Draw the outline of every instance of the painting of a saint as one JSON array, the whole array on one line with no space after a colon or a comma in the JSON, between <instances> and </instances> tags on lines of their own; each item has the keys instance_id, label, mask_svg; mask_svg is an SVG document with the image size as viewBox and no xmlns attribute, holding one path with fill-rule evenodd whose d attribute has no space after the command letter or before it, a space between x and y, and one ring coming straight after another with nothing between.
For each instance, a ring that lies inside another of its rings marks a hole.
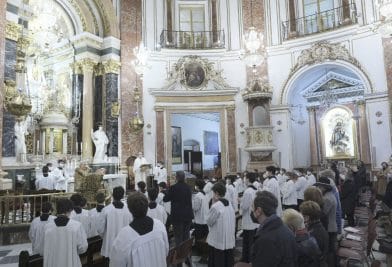
<instances>
[{"instance_id":1,"label":"painting of a saint","mask_svg":"<svg viewBox=\"0 0 392 267\"><path fill-rule=\"evenodd\" d=\"M182 142L181 129L182 128L173 126L171 127L172 135L172 163L175 164L181 164L182 162Z\"/></svg>"},{"instance_id":2,"label":"painting of a saint","mask_svg":"<svg viewBox=\"0 0 392 267\"><path fill-rule=\"evenodd\" d=\"M201 65L196 63L191 63L193 64L187 64L185 68L185 80L186 86L193 88L197 88L201 86L203 83L205 79L205 74L204 70Z\"/></svg>"},{"instance_id":3,"label":"painting of a saint","mask_svg":"<svg viewBox=\"0 0 392 267\"><path fill-rule=\"evenodd\" d=\"M341 121L337 121L337 122L333 130L333 131L330 142L330 146L338 153L343 153L345 152L349 142L349 138L346 133L343 126L343 122Z\"/></svg>"}]
</instances>

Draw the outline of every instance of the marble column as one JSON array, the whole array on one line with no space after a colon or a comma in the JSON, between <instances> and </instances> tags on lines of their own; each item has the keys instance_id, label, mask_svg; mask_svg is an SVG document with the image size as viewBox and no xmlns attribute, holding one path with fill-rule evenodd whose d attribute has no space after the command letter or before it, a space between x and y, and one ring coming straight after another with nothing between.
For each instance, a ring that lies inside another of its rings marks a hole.
<instances>
[{"instance_id":1,"label":"marble column","mask_svg":"<svg viewBox=\"0 0 392 267\"><path fill-rule=\"evenodd\" d=\"M164 148L165 140L165 130L164 113L163 109L157 109L155 110L156 114L156 159L157 161L161 161L167 163L167 159L165 159L165 146Z\"/></svg>"},{"instance_id":2,"label":"marble column","mask_svg":"<svg viewBox=\"0 0 392 267\"><path fill-rule=\"evenodd\" d=\"M309 132L310 140L310 146L311 162L311 166L314 167L319 166L320 162L320 157L318 144L318 140L317 136L318 136L317 130L317 126L316 107L307 107L309 118L309 128L310 134Z\"/></svg>"},{"instance_id":3,"label":"marble column","mask_svg":"<svg viewBox=\"0 0 392 267\"><path fill-rule=\"evenodd\" d=\"M118 116L117 112L116 107L119 108L118 89L119 83L118 79L118 75L120 70L120 62L112 60L110 60L104 64L105 77L104 78L104 85L105 91L104 93L105 97L104 101L105 109L105 119L106 133L109 139L108 154L109 157L118 157L118 134L119 136L118 127Z\"/></svg>"},{"instance_id":4,"label":"marble column","mask_svg":"<svg viewBox=\"0 0 392 267\"><path fill-rule=\"evenodd\" d=\"M104 87L103 76L104 72L102 64L98 64L96 68L95 74L94 93L94 130L98 129L96 128L98 123L103 123L101 124L105 125L104 118Z\"/></svg>"},{"instance_id":5,"label":"marble column","mask_svg":"<svg viewBox=\"0 0 392 267\"><path fill-rule=\"evenodd\" d=\"M371 164L371 156L370 158L371 153L369 141L369 134L367 124L366 110L366 106L365 101L358 101L357 106L358 104L358 112L360 117L359 122L359 127L358 132L359 130L360 148L360 153L361 153L360 157L362 161L366 164Z\"/></svg>"},{"instance_id":6,"label":"marble column","mask_svg":"<svg viewBox=\"0 0 392 267\"><path fill-rule=\"evenodd\" d=\"M120 76L121 100L121 149L121 159L123 164L128 157L134 155L136 156L138 151L143 151L143 131L135 132L129 126L130 118L136 113L136 106L133 101L134 92L133 88L136 86L137 76L131 63L134 58L133 52L133 48L138 45L141 39L141 17L142 10L141 5L142 1L138 0L130 0L126 1L121 1L121 21L120 25L121 39L121 72ZM143 110L141 106L139 110Z\"/></svg>"},{"instance_id":7,"label":"marble column","mask_svg":"<svg viewBox=\"0 0 392 267\"><path fill-rule=\"evenodd\" d=\"M3 106L4 82L5 52L5 39L6 17L6 10L7 0L0 0L0 108L3 112L4 115L4 113ZM2 149L3 145L3 140L2 136L3 132L3 116L0 116L0 146ZM2 173L1 168L2 154L4 153L0 153L0 180Z\"/></svg>"},{"instance_id":8,"label":"marble column","mask_svg":"<svg viewBox=\"0 0 392 267\"><path fill-rule=\"evenodd\" d=\"M236 166L237 168L237 151L235 131L235 106L231 106L227 108L226 109L227 124L228 152L227 150L228 156L228 172L232 173L237 171Z\"/></svg>"},{"instance_id":9,"label":"marble column","mask_svg":"<svg viewBox=\"0 0 392 267\"><path fill-rule=\"evenodd\" d=\"M73 79L72 102L72 118L77 119L74 123L76 131L72 133L72 150L76 155L77 148L77 144L82 141L82 129L83 107L83 72L80 63L76 63L71 65L73 69Z\"/></svg>"},{"instance_id":10,"label":"marble column","mask_svg":"<svg viewBox=\"0 0 392 267\"><path fill-rule=\"evenodd\" d=\"M16 61L17 41L18 35L14 33L19 29L17 25L11 23L7 25L6 33L5 46L5 50L2 50L5 52L4 71L4 80L9 80L16 81L16 73L15 71ZM2 120L3 118L2 127L2 157L15 157L14 133L15 120L14 116L7 111L3 107L3 113Z\"/></svg>"},{"instance_id":11,"label":"marble column","mask_svg":"<svg viewBox=\"0 0 392 267\"><path fill-rule=\"evenodd\" d=\"M83 146L82 153L83 151L82 157L87 160L92 158L92 149L91 130L93 130L93 79L94 67L97 63L90 59L83 59L81 63L82 68L83 72L83 106L82 129L82 138Z\"/></svg>"}]
</instances>

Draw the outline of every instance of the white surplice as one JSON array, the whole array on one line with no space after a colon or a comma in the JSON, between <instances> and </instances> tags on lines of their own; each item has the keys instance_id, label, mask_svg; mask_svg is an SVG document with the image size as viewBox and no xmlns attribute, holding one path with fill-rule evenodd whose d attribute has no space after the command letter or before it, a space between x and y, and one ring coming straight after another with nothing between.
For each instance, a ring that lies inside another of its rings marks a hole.
<instances>
[{"instance_id":1,"label":"white surplice","mask_svg":"<svg viewBox=\"0 0 392 267\"><path fill-rule=\"evenodd\" d=\"M80 222L70 219L66 226L58 226L53 222L47 224L44 237L44 267L82 267L79 255L85 252L88 249L87 236Z\"/></svg>"},{"instance_id":2,"label":"white surplice","mask_svg":"<svg viewBox=\"0 0 392 267\"><path fill-rule=\"evenodd\" d=\"M164 207L166 212L168 213L166 214L170 214L171 212L171 204L170 200L169 202L164 202L163 199L165 195L164 195L161 191L158 195L156 202L160 205Z\"/></svg>"},{"instance_id":3,"label":"white surplice","mask_svg":"<svg viewBox=\"0 0 392 267\"><path fill-rule=\"evenodd\" d=\"M147 171L142 170L141 167L142 165L147 164L148 164L147 160L143 157L139 158L138 156L134 161L133 170L135 177L135 184L136 186L138 182L143 181L146 183L147 183Z\"/></svg>"},{"instance_id":4,"label":"white surplice","mask_svg":"<svg viewBox=\"0 0 392 267\"><path fill-rule=\"evenodd\" d=\"M304 191L306 190L308 183L307 179L303 176L299 176L295 183L295 185L297 193L297 199L299 199L303 200L304 198Z\"/></svg>"},{"instance_id":5,"label":"white surplice","mask_svg":"<svg viewBox=\"0 0 392 267\"><path fill-rule=\"evenodd\" d=\"M283 201L283 205L291 206L292 205L297 205L297 193L295 185L293 181L294 180L289 180L283 184L283 188L281 190L283 197L282 196Z\"/></svg>"},{"instance_id":6,"label":"white surplice","mask_svg":"<svg viewBox=\"0 0 392 267\"><path fill-rule=\"evenodd\" d=\"M52 174L56 184L55 187L56 190L62 190L66 191L67 189L67 183L68 177L64 169L55 168L51 173Z\"/></svg>"},{"instance_id":7,"label":"white surplice","mask_svg":"<svg viewBox=\"0 0 392 267\"><path fill-rule=\"evenodd\" d=\"M222 202L222 201L218 201L212 205L208 213L207 218L207 224L209 228L209 232L207 238L207 243L211 246L215 248L220 250L224 250L231 249L235 247L235 212L229 202L226 207Z\"/></svg>"},{"instance_id":8,"label":"white surplice","mask_svg":"<svg viewBox=\"0 0 392 267\"><path fill-rule=\"evenodd\" d=\"M208 181L205 185L203 189L204 193L205 192L207 199L208 203L212 198L213 194L212 188L214 184L210 181Z\"/></svg>"},{"instance_id":9,"label":"white surplice","mask_svg":"<svg viewBox=\"0 0 392 267\"><path fill-rule=\"evenodd\" d=\"M193 194L192 199L192 207L194 214L194 221L196 224L205 225L207 217L208 211L209 210L207 196L201 192L197 192L196 194Z\"/></svg>"},{"instance_id":10,"label":"white surplice","mask_svg":"<svg viewBox=\"0 0 392 267\"><path fill-rule=\"evenodd\" d=\"M98 231L97 230L98 219L100 214L102 213L98 212L96 208L94 208L90 210L89 209L90 226L90 231L91 237L93 237L99 235Z\"/></svg>"},{"instance_id":11,"label":"white surplice","mask_svg":"<svg viewBox=\"0 0 392 267\"><path fill-rule=\"evenodd\" d=\"M238 210L238 195L236 190L234 186L235 185L230 184L228 185L226 185L226 191L225 198L229 201L233 208L236 213Z\"/></svg>"},{"instance_id":12,"label":"white surplice","mask_svg":"<svg viewBox=\"0 0 392 267\"><path fill-rule=\"evenodd\" d=\"M82 225L86 233L88 238L89 238L93 236L91 232L91 221L88 210L82 209L82 213L78 214L73 210L70 215L70 218L74 220L79 221Z\"/></svg>"},{"instance_id":13,"label":"white surplice","mask_svg":"<svg viewBox=\"0 0 392 267\"><path fill-rule=\"evenodd\" d=\"M128 225L132 222L133 218L126 205L125 205L120 209L115 208L113 204L110 204L103 209L98 217L97 224L97 231L103 238L103 242L101 250L101 255L105 257L109 257L113 242L122 228Z\"/></svg>"},{"instance_id":14,"label":"white surplice","mask_svg":"<svg viewBox=\"0 0 392 267\"><path fill-rule=\"evenodd\" d=\"M157 205L154 209L148 208L147 215L148 216L151 218L156 219L160 221L164 224L166 224L167 218L168 216L166 212L164 207L158 204Z\"/></svg>"},{"instance_id":15,"label":"white surplice","mask_svg":"<svg viewBox=\"0 0 392 267\"><path fill-rule=\"evenodd\" d=\"M253 202L256 195L257 190L253 187L248 187L244 192L240 205L240 209L242 213L242 229L245 230L253 230L258 228L260 224L253 223L250 216Z\"/></svg>"},{"instance_id":16,"label":"white surplice","mask_svg":"<svg viewBox=\"0 0 392 267\"><path fill-rule=\"evenodd\" d=\"M47 224L53 222L53 221L55 217L51 215L49 215L48 219L45 221L41 221L41 217L37 217L31 222L28 234L30 240L32 244L32 253L35 254L39 254L43 257L44 245L44 237L45 231Z\"/></svg>"},{"instance_id":17,"label":"white surplice","mask_svg":"<svg viewBox=\"0 0 392 267\"><path fill-rule=\"evenodd\" d=\"M263 184L263 190L268 191L274 195L277 198L278 202L278 206L276 210L276 214L280 217L282 216L282 211L281 194L278 181L277 181L276 177L270 177L265 180Z\"/></svg>"},{"instance_id":18,"label":"white surplice","mask_svg":"<svg viewBox=\"0 0 392 267\"><path fill-rule=\"evenodd\" d=\"M312 174L308 175L306 175L307 183L307 188L314 185L317 181L316 180L315 176Z\"/></svg>"},{"instance_id":19,"label":"white surplice","mask_svg":"<svg viewBox=\"0 0 392 267\"><path fill-rule=\"evenodd\" d=\"M56 185L55 181L52 175L50 174L49 173L46 177L42 175L38 177L37 178L35 182L36 188L38 190L44 189L49 190L54 190Z\"/></svg>"},{"instance_id":20,"label":"white surplice","mask_svg":"<svg viewBox=\"0 0 392 267\"><path fill-rule=\"evenodd\" d=\"M165 226L158 220L154 219L153 227L152 231L143 235L139 235L132 227L128 226L123 227L114 241L112 250L110 256L110 267L166 267L166 259L169 249L169 245Z\"/></svg>"}]
</instances>

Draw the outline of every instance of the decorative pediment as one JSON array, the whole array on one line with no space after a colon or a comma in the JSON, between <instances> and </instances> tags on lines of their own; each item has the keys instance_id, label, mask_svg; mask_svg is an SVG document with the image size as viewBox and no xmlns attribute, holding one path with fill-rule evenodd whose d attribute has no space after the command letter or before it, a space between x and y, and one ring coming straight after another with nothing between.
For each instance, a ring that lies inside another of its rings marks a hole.
<instances>
[{"instance_id":1,"label":"decorative pediment","mask_svg":"<svg viewBox=\"0 0 392 267\"><path fill-rule=\"evenodd\" d=\"M318 101L324 92L328 90L339 98L345 98L350 97L359 96L364 94L364 87L360 80L338 73L330 71L311 84L307 87L302 95L306 98L308 102L314 102Z\"/></svg>"},{"instance_id":2,"label":"decorative pediment","mask_svg":"<svg viewBox=\"0 0 392 267\"><path fill-rule=\"evenodd\" d=\"M180 58L169 73L166 83L162 88L150 90L153 95L158 95L162 94L169 95L200 95L201 91L205 94L218 94L237 93L239 89L230 87L222 76L222 70L218 70L214 68L215 63L199 56L192 55Z\"/></svg>"}]
</instances>

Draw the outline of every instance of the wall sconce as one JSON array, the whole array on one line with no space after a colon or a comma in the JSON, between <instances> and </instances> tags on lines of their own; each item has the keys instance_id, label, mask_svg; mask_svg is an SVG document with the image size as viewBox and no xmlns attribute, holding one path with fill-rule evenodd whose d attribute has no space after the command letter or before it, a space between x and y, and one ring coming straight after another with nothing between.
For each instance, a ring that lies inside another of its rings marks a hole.
<instances>
[{"instance_id":1,"label":"wall sconce","mask_svg":"<svg viewBox=\"0 0 392 267\"><path fill-rule=\"evenodd\" d=\"M139 110L140 96L140 92L138 87L136 86L134 89L134 101L136 105L136 109L137 109L135 116L132 117L129 123L130 128L136 132L141 130L144 126L144 122L143 118L139 115Z\"/></svg>"}]
</instances>

